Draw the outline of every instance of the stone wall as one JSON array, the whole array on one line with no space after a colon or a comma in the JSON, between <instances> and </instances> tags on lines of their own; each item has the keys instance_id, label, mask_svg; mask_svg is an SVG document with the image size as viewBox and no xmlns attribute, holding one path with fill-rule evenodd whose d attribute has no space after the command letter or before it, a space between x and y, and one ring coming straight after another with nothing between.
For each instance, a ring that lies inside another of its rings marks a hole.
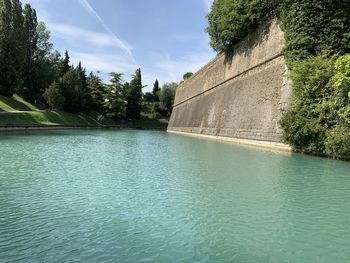
<instances>
[{"instance_id":1,"label":"stone wall","mask_svg":"<svg viewBox=\"0 0 350 263\"><path fill-rule=\"evenodd\" d=\"M234 53L230 55L221 54L178 87L176 94L173 112L167 130L172 131L229 137L254 140L280 142L282 133L279 123L282 113L288 106L288 101L291 91L286 78L287 68L283 57L281 53L284 43L283 33L277 23L274 21L269 24L261 27L235 46Z\"/></svg>"}]
</instances>

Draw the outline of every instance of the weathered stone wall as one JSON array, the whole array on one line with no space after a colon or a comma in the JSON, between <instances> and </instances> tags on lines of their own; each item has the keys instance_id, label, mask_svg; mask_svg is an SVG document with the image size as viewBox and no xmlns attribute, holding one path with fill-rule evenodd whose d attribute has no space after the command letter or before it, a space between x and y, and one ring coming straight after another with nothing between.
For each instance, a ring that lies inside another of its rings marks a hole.
<instances>
[{"instance_id":1,"label":"weathered stone wall","mask_svg":"<svg viewBox=\"0 0 350 263\"><path fill-rule=\"evenodd\" d=\"M282 113L288 105L288 100L290 96L290 88L286 79L287 68L283 57L281 53L284 43L283 33L277 23L273 21L268 25L260 28L251 34L237 45L234 53L229 56L223 54L219 56L178 87L174 104L174 109L169 124L168 130L191 133L256 140L280 142L282 133L279 123Z\"/></svg>"}]
</instances>

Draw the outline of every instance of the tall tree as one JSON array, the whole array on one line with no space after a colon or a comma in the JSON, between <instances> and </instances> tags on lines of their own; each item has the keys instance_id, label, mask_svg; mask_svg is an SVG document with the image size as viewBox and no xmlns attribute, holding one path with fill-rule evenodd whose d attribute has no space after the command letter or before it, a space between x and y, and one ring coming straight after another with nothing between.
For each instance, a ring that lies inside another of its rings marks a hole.
<instances>
[{"instance_id":1,"label":"tall tree","mask_svg":"<svg viewBox=\"0 0 350 263\"><path fill-rule=\"evenodd\" d=\"M59 72L58 71L58 67L60 60L60 56L58 52L54 53L51 53L53 45L49 42L50 36L50 32L46 28L45 23L39 21L37 28L37 47L34 54L34 58L30 80L31 85L30 88L30 96L29 100L34 103L37 102L42 101L42 94L44 93L45 89L49 87L54 81L58 81Z\"/></svg>"},{"instance_id":2,"label":"tall tree","mask_svg":"<svg viewBox=\"0 0 350 263\"><path fill-rule=\"evenodd\" d=\"M124 95L124 87L122 78L123 74L122 73L118 73L112 72L111 74L110 72L111 78L111 85L109 85L106 91L105 98L105 107L107 116L114 119L121 119L125 118L126 112L126 103Z\"/></svg>"},{"instance_id":3,"label":"tall tree","mask_svg":"<svg viewBox=\"0 0 350 263\"><path fill-rule=\"evenodd\" d=\"M69 112L76 113L83 111L85 104L85 93L83 89L82 84L80 77L80 76L77 70L72 68L69 68L68 72L60 79L60 87L62 91L62 94L65 98L64 110Z\"/></svg>"},{"instance_id":4,"label":"tall tree","mask_svg":"<svg viewBox=\"0 0 350 263\"><path fill-rule=\"evenodd\" d=\"M87 79L86 72L85 68L83 68L81 63L80 61L76 69L76 70L79 76L79 81L80 79L82 91L84 95L84 106L86 111L90 110L86 107L86 106L90 104L91 102L91 98L88 91L87 84Z\"/></svg>"},{"instance_id":5,"label":"tall tree","mask_svg":"<svg viewBox=\"0 0 350 263\"><path fill-rule=\"evenodd\" d=\"M19 0L1 0L0 3L0 70L0 93L6 96L11 96L18 87L22 85L22 75L25 53L25 49L23 43L23 22L22 7Z\"/></svg>"},{"instance_id":6,"label":"tall tree","mask_svg":"<svg viewBox=\"0 0 350 263\"><path fill-rule=\"evenodd\" d=\"M67 50L66 49L65 54L63 60L61 61L60 72L60 77L63 77L70 69L71 68L70 63L70 58Z\"/></svg>"},{"instance_id":7,"label":"tall tree","mask_svg":"<svg viewBox=\"0 0 350 263\"><path fill-rule=\"evenodd\" d=\"M94 73L89 73L91 74L87 77L87 86L90 99L92 99L87 102L87 106L88 106L90 110L93 110L101 114L104 114L104 106L106 94L106 90L105 86L102 81L102 80L99 76L92 74Z\"/></svg>"},{"instance_id":8,"label":"tall tree","mask_svg":"<svg viewBox=\"0 0 350 263\"><path fill-rule=\"evenodd\" d=\"M44 22L39 22L37 26L37 48L36 52L37 52L36 56L43 57L47 57L50 55L53 48L53 44L51 43L50 42L50 33L49 29L48 31Z\"/></svg>"},{"instance_id":9,"label":"tall tree","mask_svg":"<svg viewBox=\"0 0 350 263\"><path fill-rule=\"evenodd\" d=\"M160 95L160 99L159 112L165 117L170 117L171 113L172 113L174 101L175 97L176 89L178 85L177 83L164 83L161 90Z\"/></svg>"},{"instance_id":10,"label":"tall tree","mask_svg":"<svg viewBox=\"0 0 350 263\"><path fill-rule=\"evenodd\" d=\"M126 99L127 103L127 118L130 119L140 119L141 115L142 101L142 84L141 69L137 69L131 80L130 85L130 89Z\"/></svg>"},{"instance_id":11,"label":"tall tree","mask_svg":"<svg viewBox=\"0 0 350 263\"><path fill-rule=\"evenodd\" d=\"M38 33L37 28L38 24L37 19L36 12L29 4L25 4L23 12L24 17L23 32L23 43L25 51L25 55L23 67L23 82L24 80L23 86L18 87L17 93L22 96L26 99L32 101L34 96L35 82L35 78L33 78L36 69L35 60L36 60L35 56L37 53Z\"/></svg>"},{"instance_id":12,"label":"tall tree","mask_svg":"<svg viewBox=\"0 0 350 263\"><path fill-rule=\"evenodd\" d=\"M156 78L156 80L153 86L153 90L152 92L154 101L157 102L159 102L159 96L160 88L158 80Z\"/></svg>"}]
</instances>

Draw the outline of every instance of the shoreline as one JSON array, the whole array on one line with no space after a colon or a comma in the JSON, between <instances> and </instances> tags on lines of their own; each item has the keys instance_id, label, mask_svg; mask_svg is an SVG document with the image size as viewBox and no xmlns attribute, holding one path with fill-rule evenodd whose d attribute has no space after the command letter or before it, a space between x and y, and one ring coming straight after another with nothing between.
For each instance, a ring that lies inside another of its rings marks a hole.
<instances>
[{"instance_id":1,"label":"shoreline","mask_svg":"<svg viewBox=\"0 0 350 263\"><path fill-rule=\"evenodd\" d=\"M198 138L213 140L220 142L225 142L239 145L243 145L249 147L257 148L265 150L271 150L283 153L290 153L290 154L294 153L299 154L316 157L324 158L332 160L336 160L350 162L350 157L344 156L340 156L336 157L327 155L322 153L303 151L299 149L295 149L287 144L280 143L267 141L263 141L226 137L210 135L197 134L193 133L182 132L167 130L168 133L173 134L184 136L188 136Z\"/></svg>"},{"instance_id":2,"label":"shoreline","mask_svg":"<svg viewBox=\"0 0 350 263\"><path fill-rule=\"evenodd\" d=\"M282 152L290 152L290 153L294 152L291 146L281 143L266 141L262 141L246 139L242 139L229 137L216 136L212 135L207 135L191 133L168 130L167 131L168 133L186 136L188 136L207 139L224 142L228 142L257 148L261 148L279 151Z\"/></svg>"},{"instance_id":3,"label":"shoreline","mask_svg":"<svg viewBox=\"0 0 350 263\"><path fill-rule=\"evenodd\" d=\"M87 129L85 130L94 129L123 129L144 130L151 130L162 131L166 131L166 129L160 127L158 128L149 128L145 127L117 126L108 125L104 126L103 125L99 126L93 126L79 125L75 126L69 125L51 125L53 126L48 125L38 126L29 126L23 125L25 126L0 126L0 133L3 132L11 132L24 131L22 132L31 131L43 131L48 130L46 131L55 130L79 130Z\"/></svg>"}]
</instances>

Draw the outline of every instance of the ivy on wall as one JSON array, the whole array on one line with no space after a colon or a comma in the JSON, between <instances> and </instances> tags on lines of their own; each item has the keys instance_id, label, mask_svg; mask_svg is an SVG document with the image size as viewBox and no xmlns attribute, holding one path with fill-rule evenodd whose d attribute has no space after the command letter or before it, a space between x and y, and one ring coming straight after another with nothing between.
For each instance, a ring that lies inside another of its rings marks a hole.
<instances>
[{"instance_id":1,"label":"ivy on wall","mask_svg":"<svg viewBox=\"0 0 350 263\"><path fill-rule=\"evenodd\" d=\"M290 107L283 117L281 124L284 130L284 138L286 142L301 150L326 154L333 157L350 156L350 54L350 0L215 0L208 16L209 25L207 30L211 38L211 46L218 52L231 52L236 44L260 25L273 17L277 18L285 34L286 43L283 52L286 61L291 71L290 76L293 83L293 94Z\"/></svg>"}]
</instances>

